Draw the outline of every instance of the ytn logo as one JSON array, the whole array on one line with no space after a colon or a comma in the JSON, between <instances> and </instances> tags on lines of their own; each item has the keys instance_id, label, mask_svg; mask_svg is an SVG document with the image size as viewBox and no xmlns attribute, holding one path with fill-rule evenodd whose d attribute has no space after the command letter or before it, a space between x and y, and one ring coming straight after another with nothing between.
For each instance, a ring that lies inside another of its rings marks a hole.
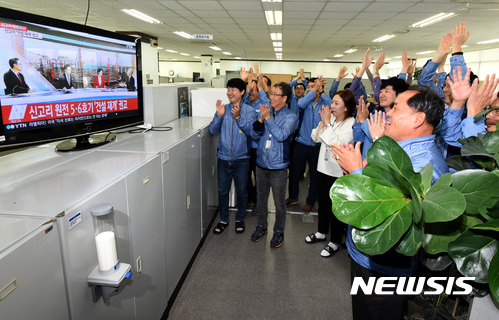
<instances>
[{"instance_id":1,"label":"ytn logo","mask_svg":"<svg viewBox=\"0 0 499 320\"><path fill-rule=\"evenodd\" d=\"M449 295L451 294L458 295L466 295L472 292L472 286L464 282L467 281L474 281L476 277L460 277L456 279L455 277L432 277L428 278L424 277L378 277L380 278L370 277L366 284L362 278L363 277L355 277L352 286L350 294L353 295L357 295L359 287L365 295L369 295L373 294L380 295L392 295L395 293L399 295L417 295L422 293L428 295L438 295L444 292ZM423 291L425 284L432 289L435 289L432 291ZM454 285L458 288L464 289L462 291L458 290L454 290Z\"/></svg>"}]
</instances>

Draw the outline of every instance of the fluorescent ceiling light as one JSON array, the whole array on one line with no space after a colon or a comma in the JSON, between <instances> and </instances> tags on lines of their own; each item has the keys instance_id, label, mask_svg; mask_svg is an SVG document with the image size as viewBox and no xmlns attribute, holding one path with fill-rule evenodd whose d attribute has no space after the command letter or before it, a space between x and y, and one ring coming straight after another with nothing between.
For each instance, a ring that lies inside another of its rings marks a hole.
<instances>
[{"instance_id":1,"label":"fluorescent ceiling light","mask_svg":"<svg viewBox=\"0 0 499 320\"><path fill-rule=\"evenodd\" d=\"M213 50L217 50L218 51L223 50L221 48L214 46L210 46L209 48Z\"/></svg>"},{"instance_id":2,"label":"fluorescent ceiling light","mask_svg":"<svg viewBox=\"0 0 499 320\"><path fill-rule=\"evenodd\" d=\"M173 53L178 53L178 52L173 50L165 49L165 51Z\"/></svg>"},{"instance_id":3,"label":"fluorescent ceiling light","mask_svg":"<svg viewBox=\"0 0 499 320\"><path fill-rule=\"evenodd\" d=\"M282 33L270 33L271 39L274 41L278 40L279 41L283 40L282 39Z\"/></svg>"},{"instance_id":4,"label":"fluorescent ceiling light","mask_svg":"<svg viewBox=\"0 0 499 320\"><path fill-rule=\"evenodd\" d=\"M193 56L193 58L200 59L202 58L198 56Z\"/></svg>"},{"instance_id":5,"label":"fluorescent ceiling light","mask_svg":"<svg viewBox=\"0 0 499 320\"><path fill-rule=\"evenodd\" d=\"M415 54L426 54L436 52L434 51L426 51L417 53Z\"/></svg>"},{"instance_id":6,"label":"fluorescent ceiling light","mask_svg":"<svg viewBox=\"0 0 499 320\"><path fill-rule=\"evenodd\" d=\"M164 49L161 47L155 47L158 49Z\"/></svg>"},{"instance_id":7,"label":"fluorescent ceiling light","mask_svg":"<svg viewBox=\"0 0 499 320\"><path fill-rule=\"evenodd\" d=\"M344 55L342 54L338 54L334 55L334 57L341 57Z\"/></svg>"},{"instance_id":8,"label":"fluorescent ceiling light","mask_svg":"<svg viewBox=\"0 0 499 320\"><path fill-rule=\"evenodd\" d=\"M231 53L229 52L223 52L223 54L227 55L231 55Z\"/></svg>"},{"instance_id":9,"label":"fluorescent ceiling light","mask_svg":"<svg viewBox=\"0 0 499 320\"><path fill-rule=\"evenodd\" d=\"M161 24L162 22L143 13L134 9L122 9L121 11L129 15L146 22L151 23Z\"/></svg>"},{"instance_id":10,"label":"fluorescent ceiling light","mask_svg":"<svg viewBox=\"0 0 499 320\"><path fill-rule=\"evenodd\" d=\"M282 50L282 48L278 48L276 47L275 46L274 51L279 52L283 51Z\"/></svg>"},{"instance_id":11,"label":"fluorescent ceiling light","mask_svg":"<svg viewBox=\"0 0 499 320\"><path fill-rule=\"evenodd\" d=\"M172 58L172 59L169 60L173 61L177 61L179 59L177 59Z\"/></svg>"},{"instance_id":12,"label":"fluorescent ceiling light","mask_svg":"<svg viewBox=\"0 0 499 320\"><path fill-rule=\"evenodd\" d=\"M322 60L325 61L326 62L327 61L331 61L327 59Z\"/></svg>"},{"instance_id":13,"label":"fluorescent ceiling light","mask_svg":"<svg viewBox=\"0 0 499 320\"><path fill-rule=\"evenodd\" d=\"M393 58L395 59L400 58L402 58L402 56L394 56ZM386 60L386 59L385 58L385 60Z\"/></svg>"},{"instance_id":14,"label":"fluorescent ceiling light","mask_svg":"<svg viewBox=\"0 0 499 320\"><path fill-rule=\"evenodd\" d=\"M394 37L396 36L394 35L387 35L383 36L374 40L371 41L373 42L380 42L385 41Z\"/></svg>"},{"instance_id":15,"label":"fluorescent ceiling light","mask_svg":"<svg viewBox=\"0 0 499 320\"><path fill-rule=\"evenodd\" d=\"M268 25L282 25L282 11L265 11L265 15L267 22Z\"/></svg>"},{"instance_id":16,"label":"fluorescent ceiling light","mask_svg":"<svg viewBox=\"0 0 499 320\"><path fill-rule=\"evenodd\" d=\"M434 23L439 22L443 20L447 19L458 14L453 13L440 13L436 15L424 20L418 22L411 25L411 27L424 27Z\"/></svg>"},{"instance_id":17,"label":"fluorescent ceiling light","mask_svg":"<svg viewBox=\"0 0 499 320\"><path fill-rule=\"evenodd\" d=\"M189 56L190 56L190 54L184 53L179 53L180 55Z\"/></svg>"},{"instance_id":18,"label":"fluorescent ceiling light","mask_svg":"<svg viewBox=\"0 0 499 320\"><path fill-rule=\"evenodd\" d=\"M176 32L172 32L180 36L188 39L192 39L193 37L193 36L185 32L181 31L174 31Z\"/></svg>"},{"instance_id":19,"label":"fluorescent ceiling light","mask_svg":"<svg viewBox=\"0 0 499 320\"><path fill-rule=\"evenodd\" d=\"M262 0L262 2L282 2L282 0Z\"/></svg>"},{"instance_id":20,"label":"fluorescent ceiling light","mask_svg":"<svg viewBox=\"0 0 499 320\"><path fill-rule=\"evenodd\" d=\"M358 51L357 49L350 49L346 51L344 52L346 53L352 53Z\"/></svg>"},{"instance_id":21,"label":"fluorescent ceiling light","mask_svg":"<svg viewBox=\"0 0 499 320\"><path fill-rule=\"evenodd\" d=\"M391 60L393 58L386 58L383 60Z\"/></svg>"},{"instance_id":22,"label":"fluorescent ceiling light","mask_svg":"<svg viewBox=\"0 0 499 320\"><path fill-rule=\"evenodd\" d=\"M499 42L499 39L495 39L493 40L489 40L485 41L477 42L477 44L486 44Z\"/></svg>"},{"instance_id":23,"label":"fluorescent ceiling light","mask_svg":"<svg viewBox=\"0 0 499 320\"><path fill-rule=\"evenodd\" d=\"M282 42L273 42L273 46L276 47L282 47Z\"/></svg>"},{"instance_id":24,"label":"fluorescent ceiling light","mask_svg":"<svg viewBox=\"0 0 499 320\"><path fill-rule=\"evenodd\" d=\"M235 59L241 59L241 57L235 57Z\"/></svg>"}]
</instances>

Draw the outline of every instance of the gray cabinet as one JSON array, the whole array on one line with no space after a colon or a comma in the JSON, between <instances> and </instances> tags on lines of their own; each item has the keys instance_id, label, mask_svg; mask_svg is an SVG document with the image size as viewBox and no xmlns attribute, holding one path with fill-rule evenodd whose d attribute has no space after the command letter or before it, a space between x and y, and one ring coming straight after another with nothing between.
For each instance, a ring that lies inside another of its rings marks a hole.
<instances>
[{"instance_id":1,"label":"gray cabinet","mask_svg":"<svg viewBox=\"0 0 499 320\"><path fill-rule=\"evenodd\" d=\"M199 135L201 140L201 171L202 179L200 180L201 186L201 194L202 204L201 208L202 222L202 232L201 237L206 232L209 224L218 207L217 159L216 155L218 142L218 135L212 135L209 131L208 127L201 130Z\"/></svg>"},{"instance_id":2,"label":"gray cabinet","mask_svg":"<svg viewBox=\"0 0 499 320\"><path fill-rule=\"evenodd\" d=\"M68 319L68 310L66 298L57 227L52 220L26 217L6 216L0 215L0 319L30 320L35 319Z\"/></svg>"},{"instance_id":3,"label":"gray cabinet","mask_svg":"<svg viewBox=\"0 0 499 320\"><path fill-rule=\"evenodd\" d=\"M130 240L132 255L131 263L133 273L132 277L134 290L136 319L160 319L167 305L165 246L165 235L163 215L161 164L161 156L157 156L125 176L130 224Z\"/></svg>"},{"instance_id":4,"label":"gray cabinet","mask_svg":"<svg viewBox=\"0 0 499 320\"><path fill-rule=\"evenodd\" d=\"M201 217L200 166L200 141L196 134L163 152L163 183L164 201L167 275L168 297L172 294L201 239Z\"/></svg>"}]
</instances>

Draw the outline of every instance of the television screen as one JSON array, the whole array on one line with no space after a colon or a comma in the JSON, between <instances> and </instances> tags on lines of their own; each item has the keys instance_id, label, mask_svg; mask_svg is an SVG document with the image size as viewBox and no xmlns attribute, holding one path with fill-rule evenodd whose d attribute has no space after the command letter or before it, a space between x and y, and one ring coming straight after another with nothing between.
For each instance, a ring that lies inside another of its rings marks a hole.
<instances>
[{"instance_id":1,"label":"television screen","mask_svg":"<svg viewBox=\"0 0 499 320\"><path fill-rule=\"evenodd\" d=\"M140 43L136 38L103 30L12 10L0 8L0 71L3 75L3 81L0 81L0 107L1 111L0 148L26 145L65 138L92 134L135 124L143 124L142 95L142 80L139 63Z\"/></svg>"}]
</instances>

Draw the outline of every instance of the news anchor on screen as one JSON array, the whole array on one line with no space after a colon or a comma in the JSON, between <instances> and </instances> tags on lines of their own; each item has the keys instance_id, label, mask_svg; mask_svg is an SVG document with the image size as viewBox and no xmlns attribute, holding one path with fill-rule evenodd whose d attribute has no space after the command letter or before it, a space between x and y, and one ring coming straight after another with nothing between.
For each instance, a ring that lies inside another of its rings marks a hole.
<instances>
[{"instance_id":1,"label":"news anchor on screen","mask_svg":"<svg viewBox=\"0 0 499 320\"><path fill-rule=\"evenodd\" d=\"M34 90L29 87L26 83L23 74L19 71L22 71L22 65L18 58L9 58L9 64L11 68L4 75L4 82L6 87L5 90L5 94L20 93L24 93L33 92Z\"/></svg>"},{"instance_id":2,"label":"news anchor on screen","mask_svg":"<svg viewBox=\"0 0 499 320\"><path fill-rule=\"evenodd\" d=\"M127 72L126 85L128 91L135 91L135 80L133 76L132 77L133 72L132 68L129 68Z\"/></svg>"},{"instance_id":3,"label":"news anchor on screen","mask_svg":"<svg viewBox=\"0 0 499 320\"><path fill-rule=\"evenodd\" d=\"M58 89L62 89L65 90L70 89L74 89L75 85L74 78L71 74L71 67L69 64L65 64L67 65L64 65L64 71L63 75L59 77Z\"/></svg>"},{"instance_id":4,"label":"news anchor on screen","mask_svg":"<svg viewBox=\"0 0 499 320\"><path fill-rule=\"evenodd\" d=\"M102 68L98 68L97 70L97 74L94 78L93 83L94 88L105 88L105 80L103 75L103 70Z\"/></svg>"}]
</instances>

